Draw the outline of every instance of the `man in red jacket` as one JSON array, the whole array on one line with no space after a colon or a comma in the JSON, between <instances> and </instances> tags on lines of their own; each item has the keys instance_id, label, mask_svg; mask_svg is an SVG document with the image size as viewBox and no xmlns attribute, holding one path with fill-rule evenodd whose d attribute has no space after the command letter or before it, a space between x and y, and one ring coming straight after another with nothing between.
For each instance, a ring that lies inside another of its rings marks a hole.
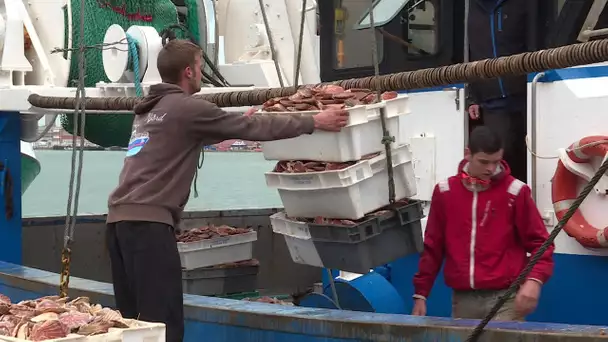
<instances>
[{"instance_id":1,"label":"man in red jacket","mask_svg":"<svg viewBox=\"0 0 608 342\"><path fill-rule=\"evenodd\" d=\"M424 249L420 259L418 272L414 277L415 289L413 315L426 315L426 299L429 295L437 274L445 259L444 276L447 285L453 289L452 314L454 318L482 319L488 313L499 297L503 295L528 262L527 253L534 254L548 237L548 232L531 196L531 191L526 184L510 175L510 167L503 160L503 146L499 136L485 126L479 126L471 133L465 159L459 165L458 174L438 183L434 190L424 238ZM496 320L522 320L536 308L542 285L550 278L553 267L552 253L555 246L551 246L543 255L513 298L509 299L495 317Z\"/></svg>"}]
</instances>

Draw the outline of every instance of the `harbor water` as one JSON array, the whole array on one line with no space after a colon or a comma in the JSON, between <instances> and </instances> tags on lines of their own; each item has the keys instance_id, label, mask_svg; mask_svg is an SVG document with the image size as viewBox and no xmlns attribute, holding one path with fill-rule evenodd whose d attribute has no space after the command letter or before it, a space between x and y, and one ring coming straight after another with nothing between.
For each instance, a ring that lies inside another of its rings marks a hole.
<instances>
[{"instance_id":1,"label":"harbor water","mask_svg":"<svg viewBox=\"0 0 608 342\"><path fill-rule=\"evenodd\" d=\"M196 199L192 191L186 210L191 211L282 207L277 191L266 187L264 173L272 170L276 162L264 160L262 152L206 152L202 168L199 172L197 184L199 195ZM33 217L65 215L67 202L71 165L71 151L36 150L36 155L42 166L41 172L23 196L23 217ZM125 151L85 151L78 214L103 214L107 212L107 199L109 194L116 186L125 155Z\"/></svg>"}]
</instances>

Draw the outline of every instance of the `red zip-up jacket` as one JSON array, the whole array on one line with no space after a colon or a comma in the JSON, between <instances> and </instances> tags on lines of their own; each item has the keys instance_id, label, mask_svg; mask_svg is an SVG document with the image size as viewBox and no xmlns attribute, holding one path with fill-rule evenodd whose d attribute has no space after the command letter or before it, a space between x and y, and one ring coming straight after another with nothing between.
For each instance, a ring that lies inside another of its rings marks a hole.
<instances>
[{"instance_id":1,"label":"red zip-up jacket","mask_svg":"<svg viewBox=\"0 0 608 342\"><path fill-rule=\"evenodd\" d=\"M501 163L488 186L482 187L465 184L461 175L467 168L467 161L462 161L459 166L459 174L436 184L433 195L424 238L424 249L420 258L418 272L414 277L415 298L427 298L438 273L445 259L444 276L446 284L454 290L499 290L508 288L521 272L528 262L527 253L534 254L548 237L548 233L540 214L532 198L530 189L526 184L510 175L510 168L505 162ZM527 277L542 283L546 282L552 274L554 245L550 246Z\"/></svg>"}]
</instances>

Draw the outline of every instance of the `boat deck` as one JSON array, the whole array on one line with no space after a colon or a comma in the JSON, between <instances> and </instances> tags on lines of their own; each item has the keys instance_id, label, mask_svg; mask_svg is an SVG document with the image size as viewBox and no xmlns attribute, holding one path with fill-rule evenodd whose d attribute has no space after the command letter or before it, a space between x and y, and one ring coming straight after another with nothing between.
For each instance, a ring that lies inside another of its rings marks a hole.
<instances>
[{"instance_id":1,"label":"boat deck","mask_svg":"<svg viewBox=\"0 0 608 342\"><path fill-rule=\"evenodd\" d=\"M456 320L445 318L381 314L295 307L189 295L185 295L186 336L185 341L200 341L202 336L208 341L328 341L428 341L463 342L477 322L476 320ZM608 327L522 322L492 322L480 341L567 342L608 340ZM57 294L59 274L4 262L0 262L0 293L6 294L14 301L37 298L41 296ZM112 284L78 278L70 278L70 296L88 296L94 302L107 306L114 306Z\"/></svg>"}]
</instances>

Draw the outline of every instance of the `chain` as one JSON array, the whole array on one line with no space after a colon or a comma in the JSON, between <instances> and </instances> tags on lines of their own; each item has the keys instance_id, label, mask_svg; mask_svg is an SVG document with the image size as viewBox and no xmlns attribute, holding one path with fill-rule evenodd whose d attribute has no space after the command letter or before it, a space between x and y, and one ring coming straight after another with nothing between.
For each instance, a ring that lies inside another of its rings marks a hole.
<instances>
[{"instance_id":1,"label":"chain","mask_svg":"<svg viewBox=\"0 0 608 342\"><path fill-rule=\"evenodd\" d=\"M86 103L84 100L86 96L85 91L85 52L86 48L84 44L85 1L81 0L80 9L80 26L78 63L79 75L78 87L76 93L76 106L74 112L74 122L75 126L72 138L72 158L67 208L64 235L64 243L61 255L61 261L62 265L60 274L59 293L61 297L66 297L68 292L70 276L71 253L72 253L71 247L73 239L79 200L83 163L85 138L84 140L86 119L85 110ZM78 150L78 166L76 167L77 146L76 145L76 135L80 135L80 143Z\"/></svg>"},{"instance_id":2,"label":"chain","mask_svg":"<svg viewBox=\"0 0 608 342\"><path fill-rule=\"evenodd\" d=\"M62 267L60 275L60 291L59 293L60 297L67 297L67 293L68 289L70 273L71 252L71 248L63 248L61 256Z\"/></svg>"}]
</instances>

